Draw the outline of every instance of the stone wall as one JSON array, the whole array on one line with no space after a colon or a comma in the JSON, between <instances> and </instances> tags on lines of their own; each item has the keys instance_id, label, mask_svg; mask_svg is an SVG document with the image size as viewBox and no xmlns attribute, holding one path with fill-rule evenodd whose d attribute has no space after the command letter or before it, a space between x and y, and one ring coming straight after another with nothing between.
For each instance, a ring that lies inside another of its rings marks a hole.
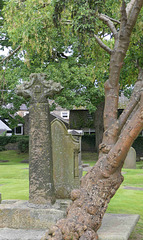
<instances>
[{"instance_id":1,"label":"stone wall","mask_svg":"<svg viewBox=\"0 0 143 240\"><path fill-rule=\"evenodd\" d=\"M18 150L18 142L14 143L9 143L6 145L5 146L5 150Z\"/></svg>"}]
</instances>

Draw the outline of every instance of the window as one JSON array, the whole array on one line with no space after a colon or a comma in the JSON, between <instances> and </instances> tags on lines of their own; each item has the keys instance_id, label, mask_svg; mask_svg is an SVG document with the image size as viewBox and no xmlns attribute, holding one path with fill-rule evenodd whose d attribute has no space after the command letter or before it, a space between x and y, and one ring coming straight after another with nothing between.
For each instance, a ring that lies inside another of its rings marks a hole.
<instances>
[{"instance_id":1,"label":"window","mask_svg":"<svg viewBox=\"0 0 143 240\"><path fill-rule=\"evenodd\" d=\"M23 135L23 124L18 124L18 126L14 128L14 134L17 135Z\"/></svg>"},{"instance_id":2,"label":"window","mask_svg":"<svg viewBox=\"0 0 143 240\"><path fill-rule=\"evenodd\" d=\"M61 117L65 119L69 119L69 111L65 111L61 112Z\"/></svg>"}]
</instances>

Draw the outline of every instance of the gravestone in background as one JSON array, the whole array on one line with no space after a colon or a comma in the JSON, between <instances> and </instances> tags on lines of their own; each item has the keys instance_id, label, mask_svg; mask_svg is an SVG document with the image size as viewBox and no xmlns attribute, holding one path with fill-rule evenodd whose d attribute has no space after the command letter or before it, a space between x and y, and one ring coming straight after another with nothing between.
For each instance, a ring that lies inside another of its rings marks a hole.
<instances>
[{"instance_id":1,"label":"gravestone in background","mask_svg":"<svg viewBox=\"0 0 143 240\"><path fill-rule=\"evenodd\" d=\"M46 74L39 74L35 73L30 75L30 82L25 82L21 85L17 87L17 94L22 96L25 98L30 98L29 115L29 175L29 202L35 204L45 204L49 202L53 202L55 198L54 194L53 171L52 151L51 142L51 131L49 117L49 106L47 98L54 95L55 93L59 92L62 88L59 83L53 82L52 80L46 81Z\"/></svg>"},{"instance_id":2,"label":"gravestone in background","mask_svg":"<svg viewBox=\"0 0 143 240\"><path fill-rule=\"evenodd\" d=\"M57 119L55 119L51 124L52 139L53 165L53 174L55 190L55 194L56 198L63 199L69 198L72 189L79 188L81 175L82 174L81 169L81 165L80 167L79 162L80 144L79 139L75 139L72 135L68 133L67 129L64 124L64 123Z\"/></svg>"},{"instance_id":3,"label":"gravestone in background","mask_svg":"<svg viewBox=\"0 0 143 240\"><path fill-rule=\"evenodd\" d=\"M124 165L123 167L129 169L136 169L136 152L134 148L132 146L129 151L125 160Z\"/></svg>"}]
</instances>

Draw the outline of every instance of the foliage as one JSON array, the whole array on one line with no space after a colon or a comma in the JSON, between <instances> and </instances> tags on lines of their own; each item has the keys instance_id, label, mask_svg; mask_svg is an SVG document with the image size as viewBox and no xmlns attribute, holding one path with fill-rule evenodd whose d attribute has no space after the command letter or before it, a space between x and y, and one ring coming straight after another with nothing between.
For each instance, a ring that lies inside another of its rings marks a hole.
<instances>
[{"instance_id":1,"label":"foliage","mask_svg":"<svg viewBox=\"0 0 143 240\"><path fill-rule=\"evenodd\" d=\"M84 134L82 137L82 143L81 148L82 146L82 151L93 151L94 153L95 149L95 134L89 134L91 135L88 134Z\"/></svg>"},{"instance_id":2,"label":"foliage","mask_svg":"<svg viewBox=\"0 0 143 240\"><path fill-rule=\"evenodd\" d=\"M0 136L6 136L6 132L8 131L4 131L1 135L0 133Z\"/></svg>"},{"instance_id":3,"label":"foliage","mask_svg":"<svg viewBox=\"0 0 143 240\"><path fill-rule=\"evenodd\" d=\"M92 1L86 2L87 1L78 2L78 6L82 5L78 11L82 12L83 19L81 19L77 10L76 4L71 1L51 1L53 2L34 0L34 3L28 0L23 2L10 0L6 2L4 13L5 20L5 32L7 30L11 41L15 47L19 44L22 46L25 61L27 65L24 67L23 62L18 61L19 66L9 66L10 62L8 64L9 72L6 70L7 75L5 79L9 79L11 75L9 71L14 72L15 72L15 76L13 80L15 84L14 89L18 82L15 78L23 80L32 72L46 72L49 79L53 79L56 81L60 81L65 88L61 95L57 97L56 101L64 107L71 108L74 106L85 106L91 111L95 111L96 105L104 98L103 85L108 76L108 66L109 56L104 54L102 50L98 51L99 50L95 42L93 35L82 40L77 33L76 26L76 21L78 26L81 20L81 29L86 29L86 33L90 32L93 26L92 22L95 22L94 17L94 5ZM14 101L15 97L13 98L8 97L9 93L3 95L5 95L4 103L10 101L18 103L21 101ZM91 17L89 23L85 23L84 16L85 14L87 22L90 14ZM12 90L11 79L7 85ZM95 6L102 5L102 1L98 1ZM15 57L11 62L19 60ZM17 105L14 110L18 109ZM1 111L5 114L4 109ZM71 53L69 57L69 52ZM96 61L97 58L99 62Z\"/></svg>"},{"instance_id":4,"label":"foliage","mask_svg":"<svg viewBox=\"0 0 143 240\"><path fill-rule=\"evenodd\" d=\"M90 149L94 149L95 143L95 134L84 134L82 137L82 151L87 151L90 147ZM143 155L143 147L142 149L143 143L143 135L142 137L141 135L137 137L132 146L136 151L137 156L142 157Z\"/></svg>"},{"instance_id":5,"label":"foliage","mask_svg":"<svg viewBox=\"0 0 143 240\"><path fill-rule=\"evenodd\" d=\"M1 103L5 105L10 102L14 105L7 113L7 109L1 108L0 113L2 116L7 117L14 114L24 100L16 96L15 91L16 85L23 81L28 80L28 76L33 72L44 72L48 74L48 79L52 79L61 83L64 88L60 95L55 96L55 101L64 108L71 109L75 106L84 106L92 112L96 111L96 106L104 99L104 82L109 78L109 55L101 49L100 49L95 40L94 34L98 34L105 44L112 48L114 41L107 26L97 18L99 13L107 14L110 17L120 20L120 14L118 10L122 1L100 0L96 1L88 0L65 0L61 1L55 0L37 0L29 1L31 0L20 1L10 0L5 2L3 14L5 20L3 31L10 39L9 43L14 50L19 44L22 47L21 56L16 53L9 61L5 62L5 68L1 69L2 83L1 88L5 91L1 93ZM130 84L134 85L138 72L137 63L142 64L142 22L143 14L140 14L135 28L132 37L129 49L122 70L120 80L120 89L125 91L128 95L128 91ZM106 40L106 35L110 36L110 40ZM114 24L118 29L118 22Z\"/></svg>"},{"instance_id":6,"label":"foliage","mask_svg":"<svg viewBox=\"0 0 143 240\"><path fill-rule=\"evenodd\" d=\"M0 151L4 151L6 149L2 146L0 146Z\"/></svg>"},{"instance_id":7,"label":"foliage","mask_svg":"<svg viewBox=\"0 0 143 240\"><path fill-rule=\"evenodd\" d=\"M137 155L141 157L143 156L143 136L139 135L141 136L137 136L139 137L134 141L133 146L133 148L135 148Z\"/></svg>"},{"instance_id":8,"label":"foliage","mask_svg":"<svg viewBox=\"0 0 143 240\"><path fill-rule=\"evenodd\" d=\"M136 24L133 30L131 38L130 45L125 58L123 67L121 72L120 81L120 88L124 90L126 93L129 89L129 86L133 86L137 78L138 72L138 68L141 67L142 69L143 65L143 50L142 52L143 46L143 37L142 33L143 23L143 9L141 9L141 11L136 23Z\"/></svg>"},{"instance_id":9,"label":"foliage","mask_svg":"<svg viewBox=\"0 0 143 240\"><path fill-rule=\"evenodd\" d=\"M18 143L18 147L19 153L27 153L29 150L29 136L17 136L13 135L11 136L0 136L0 151L3 151L5 149L5 145L9 144L10 143Z\"/></svg>"},{"instance_id":10,"label":"foliage","mask_svg":"<svg viewBox=\"0 0 143 240\"><path fill-rule=\"evenodd\" d=\"M9 143L14 143L22 141L28 141L29 139L29 137L27 136L17 136L14 135L10 136L0 136L0 146L4 146Z\"/></svg>"},{"instance_id":11,"label":"foliage","mask_svg":"<svg viewBox=\"0 0 143 240\"><path fill-rule=\"evenodd\" d=\"M28 153L29 149L29 138L23 138L25 139L21 139L18 143L18 149L20 153Z\"/></svg>"}]
</instances>

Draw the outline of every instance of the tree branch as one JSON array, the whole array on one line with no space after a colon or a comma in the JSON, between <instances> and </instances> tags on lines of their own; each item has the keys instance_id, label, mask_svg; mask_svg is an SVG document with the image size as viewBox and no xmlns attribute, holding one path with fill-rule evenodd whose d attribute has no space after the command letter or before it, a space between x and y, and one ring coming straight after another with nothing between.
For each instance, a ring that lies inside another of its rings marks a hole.
<instances>
[{"instance_id":1,"label":"tree branch","mask_svg":"<svg viewBox=\"0 0 143 240\"><path fill-rule=\"evenodd\" d=\"M132 3L132 7L130 11L130 13L128 17L127 24L128 31L132 31L133 28L136 22L138 15L140 11L143 6L143 0L137 0ZM132 1L134 0L130 0Z\"/></svg>"},{"instance_id":2,"label":"tree branch","mask_svg":"<svg viewBox=\"0 0 143 240\"><path fill-rule=\"evenodd\" d=\"M127 17L128 17L136 1L137 0L131 0L127 5L126 9Z\"/></svg>"},{"instance_id":3,"label":"tree branch","mask_svg":"<svg viewBox=\"0 0 143 240\"><path fill-rule=\"evenodd\" d=\"M6 60L8 59L18 51L21 47L22 46L18 46L13 52L3 59L0 63L1 64Z\"/></svg>"},{"instance_id":4,"label":"tree branch","mask_svg":"<svg viewBox=\"0 0 143 240\"><path fill-rule=\"evenodd\" d=\"M112 50L102 42L102 41L98 36L94 34L94 36L97 42L100 46L102 48L111 55L112 54Z\"/></svg>"},{"instance_id":5,"label":"tree branch","mask_svg":"<svg viewBox=\"0 0 143 240\"><path fill-rule=\"evenodd\" d=\"M121 30L123 26L123 29L125 27L127 23L127 19L126 6L125 1L124 0L122 1L121 12Z\"/></svg>"},{"instance_id":6,"label":"tree branch","mask_svg":"<svg viewBox=\"0 0 143 240\"><path fill-rule=\"evenodd\" d=\"M115 39L117 39L118 35L118 33L115 26L109 17L103 14L100 14L99 17L99 19L103 21L110 29L113 34Z\"/></svg>"},{"instance_id":7,"label":"tree branch","mask_svg":"<svg viewBox=\"0 0 143 240\"><path fill-rule=\"evenodd\" d=\"M121 115L120 114L119 121L119 130L121 131L125 123L128 119L133 111L137 105L140 99L142 88L143 90L143 69L140 69L138 77L138 81L135 84L134 89L129 102L128 104Z\"/></svg>"},{"instance_id":8,"label":"tree branch","mask_svg":"<svg viewBox=\"0 0 143 240\"><path fill-rule=\"evenodd\" d=\"M110 17L106 15L105 16L113 22L120 24L121 22L120 21Z\"/></svg>"},{"instance_id":9,"label":"tree branch","mask_svg":"<svg viewBox=\"0 0 143 240\"><path fill-rule=\"evenodd\" d=\"M107 156L106 164L103 167L102 172L108 177L109 175L114 173L117 169L119 167L122 165L130 148L134 141L137 137L143 128L143 92L141 96L140 106L131 118L127 123L125 127L119 137L115 145L112 147Z\"/></svg>"}]
</instances>

